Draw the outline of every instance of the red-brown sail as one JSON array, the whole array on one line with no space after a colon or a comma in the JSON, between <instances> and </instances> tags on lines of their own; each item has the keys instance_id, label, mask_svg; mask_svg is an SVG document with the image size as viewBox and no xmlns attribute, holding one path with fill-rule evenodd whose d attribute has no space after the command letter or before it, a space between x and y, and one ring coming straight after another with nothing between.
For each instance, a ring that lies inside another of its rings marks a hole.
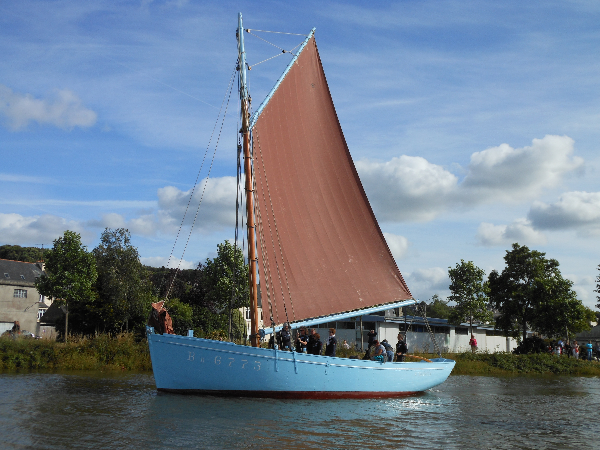
<instances>
[{"instance_id":1,"label":"red-brown sail","mask_svg":"<svg viewBox=\"0 0 600 450\"><path fill-rule=\"evenodd\" d=\"M263 308L272 303L272 316L276 324L332 314L413 298L390 252L370 206L352 160L337 117L313 36L308 42L256 120L252 132L256 210L259 221L258 232L262 234L259 250L260 285ZM269 316L265 313L265 323Z\"/></svg>"}]
</instances>

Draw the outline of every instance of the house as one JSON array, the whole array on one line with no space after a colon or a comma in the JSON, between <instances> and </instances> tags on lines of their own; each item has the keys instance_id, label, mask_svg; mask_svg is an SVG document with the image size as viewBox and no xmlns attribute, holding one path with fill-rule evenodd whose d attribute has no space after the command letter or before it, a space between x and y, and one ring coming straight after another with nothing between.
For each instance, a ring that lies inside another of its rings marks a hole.
<instances>
[{"instance_id":1,"label":"house","mask_svg":"<svg viewBox=\"0 0 600 450\"><path fill-rule=\"evenodd\" d=\"M15 321L19 322L21 331L25 330L38 335L38 319L50 302L40 295L35 287L35 280L42 275L44 268L42 263L32 263L0 259L0 334L12 329Z\"/></svg>"}]
</instances>

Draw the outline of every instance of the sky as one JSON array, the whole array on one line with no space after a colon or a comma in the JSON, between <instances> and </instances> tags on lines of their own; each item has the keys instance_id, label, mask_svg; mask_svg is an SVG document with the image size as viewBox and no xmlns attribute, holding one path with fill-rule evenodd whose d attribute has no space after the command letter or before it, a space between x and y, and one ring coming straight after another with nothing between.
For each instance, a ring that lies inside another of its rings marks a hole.
<instances>
[{"instance_id":1,"label":"sky","mask_svg":"<svg viewBox=\"0 0 600 450\"><path fill-rule=\"evenodd\" d=\"M133 1L0 1L0 244L48 247L68 229L80 233L89 251L96 246L104 228L127 227L144 264L160 267L167 264L188 268L215 256L217 244L234 237L237 94L229 89L237 57L236 31L238 12L242 12L246 28L297 34L247 33L245 37L253 108L257 108L290 60L289 53L313 27L325 72L345 138L382 231L415 299L428 301L435 293L445 299L449 294L448 268L466 260L489 272L504 269L504 256L515 241L559 261L562 275L572 281L579 298L589 308L597 303L595 291L600 252L600 3L589 1L399 1L395 2L329 1ZM201 197L202 204L189 242L186 231ZM177 234L193 188L197 184L182 233ZM228 120L219 121L226 108Z\"/></svg>"}]
</instances>

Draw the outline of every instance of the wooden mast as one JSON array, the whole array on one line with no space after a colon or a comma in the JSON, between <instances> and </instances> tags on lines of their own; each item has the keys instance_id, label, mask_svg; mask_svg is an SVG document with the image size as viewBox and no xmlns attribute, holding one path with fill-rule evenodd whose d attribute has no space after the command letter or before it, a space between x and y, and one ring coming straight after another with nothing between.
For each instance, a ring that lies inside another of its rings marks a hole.
<instances>
[{"instance_id":1,"label":"wooden mast","mask_svg":"<svg viewBox=\"0 0 600 450\"><path fill-rule=\"evenodd\" d=\"M246 60L245 55L242 19L242 14L239 12L238 21L237 39L238 41L238 57L240 80L241 122L242 145L244 154L245 187L247 212L248 250L250 303L251 323L251 333L250 338L252 347L258 347L260 343L258 336L258 319L257 284L256 280L257 274L256 242L253 208L252 158L250 150L249 102L249 97L246 80Z\"/></svg>"}]
</instances>

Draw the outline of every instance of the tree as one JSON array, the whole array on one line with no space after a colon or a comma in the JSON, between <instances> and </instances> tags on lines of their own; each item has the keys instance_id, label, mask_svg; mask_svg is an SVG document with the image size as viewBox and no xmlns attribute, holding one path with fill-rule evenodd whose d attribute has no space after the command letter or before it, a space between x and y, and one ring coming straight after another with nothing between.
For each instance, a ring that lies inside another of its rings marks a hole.
<instances>
[{"instance_id":1,"label":"tree","mask_svg":"<svg viewBox=\"0 0 600 450\"><path fill-rule=\"evenodd\" d=\"M456 302L456 305L451 312L449 316L449 321L455 324L459 324L463 322L469 322L472 331L473 321L488 322L492 320L494 314L488 308L487 288L484 284L483 279L485 271L474 265L472 261L465 262L461 258L461 262L456 264L455 268L449 267L449 275L451 282L449 288L452 293L447 300Z\"/></svg>"},{"instance_id":2,"label":"tree","mask_svg":"<svg viewBox=\"0 0 600 450\"><path fill-rule=\"evenodd\" d=\"M434 294L432 297L430 302L427 306L427 315L430 317L444 319L448 319L451 313L452 308L448 306L447 302L441 300L437 294Z\"/></svg>"},{"instance_id":3,"label":"tree","mask_svg":"<svg viewBox=\"0 0 600 450\"><path fill-rule=\"evenodd\" d=\"M32 262L30 263L41 261L44 259L44 252L49 250L47 249L44 250L36 247L22 247L18 245L2 245L0 248L0 259L6 259L15 261Z\"/></svg>"},{"instance_id":4,"label":"tree","mask_svg":"<svg viewBox=\"0 0 600 450\"><path fill-rule=\"evenodd\" d=\"M135 330L143 328L149 312L152 299L152 288L145 270L140 262L137 248L131 245L129 230L123 228L113 229L106 228L101 236L100 243L92 252L95 258L98 271L96 286L99 296L97 305L97 311L105 331L117 332L130 329L130 324Z\"/></svg>"},{"instance_id":5,"label":"tree","mask_svg":"<svg viewBox=\"0 0 600 450\"><path fill-rule=\"evenodd\" d=\"M86 247L82 245L80 235L75 232L67 230L62 237L55 240L52 249L45 253L45 272L36 282L36 288L40 294L65 302L66 309L65 330L65 342L68 338L68 325L69 309L80 307L84 308L92 301L94 296L93 285L97 277L96 266L93 256L87 252Z\"/></svg>"},{"instance_id":6,"label":"tree","mask_svg":"<svg viewBox=\"0 0 600 450\"><path fill-rule=\"evenodd\" d=\"M595 292L599 294L600 294L600 275L598 275L596 279L596 289L593 291ZM597 297L598 304L597 302L596 307L600 309L600 295L599 295L595 297ZM600 271L600 265L596 268Z\"/></svg>"},{"instance_id":7,"label":"tree","mask_svg":"<svg viewBox=\"0 0 600 450\"><path fill-rule=\"evenodd\" d=\"M243 254L240 248L234 247L230 242L226 241L218 246L217 257L213 259L207 259L205 265L200 268L199 275L193 284L189 294L183 297L194 309L194 326L201 329L206 333L219 330L224 331L229 329L230 315L235 315L234 311L241 307L247 306L249 302L248 273L248 267L244 262ZM232 320L233 326L240 320Z\"/></svg>"},{"instance_id":8,"label":"tree","mask_svg":"<svg viewBox=\"0 0 600 450\"><path fill-rule=\"evenodd\" d=\"M193 327L193 308L189 305L180 301L178 298L173 298L168 301L168 311L173 323L174 334L186 335L188 330Z\"/></svg>"},{"instance_id":9,"label":"tree","mask_svg":"<svg viewBox=\"0 0 600 450\"><path fill-rule=\"evenodd\" d=\"M517 338L525 339L528 328L549 336L558 336L585 329L588 314L572 289L572 282L563 278L558 267L558 260L545 258L545 254L515 243L505 256L506 267L501 274L494 270L488 278L490 299L500 315L496 320L496 327Z\"/></svg>"}]
</instances>

